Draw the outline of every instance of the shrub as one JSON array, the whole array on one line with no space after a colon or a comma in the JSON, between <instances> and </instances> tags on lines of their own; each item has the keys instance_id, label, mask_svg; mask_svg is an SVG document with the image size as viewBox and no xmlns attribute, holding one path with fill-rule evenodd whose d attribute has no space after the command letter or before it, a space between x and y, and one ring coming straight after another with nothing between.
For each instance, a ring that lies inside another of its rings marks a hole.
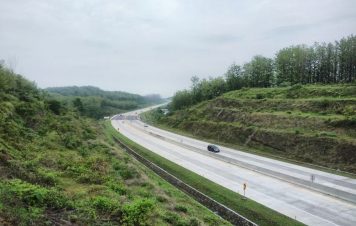
<instances>
[{"instance_id":1,"label":"shrub","mask_svg":"<svg viewBox=\"0 0 356 226\"><path fill-rule=\"evenodd\" d=\"M179 226L191 226L200 225L199 221L195 218L192 218L188 221L186 220L182 217L176 213L172 212L166 212L164 215L163 219L168 223L172 225Z\"/></svg>"},{"instance_id":2,"label":"shrub","mask_svg":"<svg viewBox=\"0 0 356 226\"><path fill-rule=\"evenodd\" d=\"M121 168L117 169L118 174L125 180L131 179L136 177L138 176L138 172L132 167L122 165Z\"/></svg>"},{"instance_id":3,"label":"shrub","mask_svg":"<svg viewBox=\"0 0 356 226\"><path fill-rule=\"evenodd\" d=\"M331 104L331 101L327 99L323 99L319 102L317 103L319 104L317 104L319 108L324 109L328 108Z\"/></svg>"},{"instance_id":4,"label":"shrub","mask_svg":"<svg viewBox=\"0 0 356 226\"><path fill-rule=\"evenodd\" d=\"M109 181L106 184L110 189L117 193L121 195L123 195L127 193L127 190L124 184L119 182L120 181L111 181L113 180Z\"/></svg>"},{"instance_id":5,"label":"shrub","mask_svg":"<svg viewBox=\"0 0 356 226\"><path fill-rule=\"evenodd\" d=\"M79 183L94 184L103 184L107 178L107 176L103 176L95 172L87 172L85 173L80 175L77 179L77 180Z\"/></svg>"},{"instance_id":6,"label":"shrub","mask_svg":"<svg viewBox=\"0 0 356 226\"><path fill-rule=\"evenodd\" d=\"M168 201L166 197L162 196L157 196L156 198L158 202L162 202L160 203L167 202Z\"/></svg>"},{"instance_id":7,"label":"shrub","mask_svg":"<svg viewBox=\"0 0 356 226\"><path fill-rule=\"evenodd\" d=\"M96 197L91 199L92 206L97 210L101 211L102 212L116 212L121 209L120 208L119 202L111 198L108 198L104 196L98 196Z\"/></svg>"},{"instance_id":8,"label":"shrub","mask_svg":"<svg viewBox=\"0 0 356 226\"><path fill-rule=\"evenodd\" d=\"M123 216L122 223L125 225L148 225L147 221L150 213L153 211L155 202L151 199L138 199L136 200L135 200L131 203L124 205L122 210L123 212Z\"/></svg>"},{"instance_id":9,"label":"shrub","mask_svg":"<svg viewBox=\"0 0 356 226\"><path fill-rule=\"evenodd\" d=\"M89 168L93 171L97 172L98 174L103 175L107 174L109 170L108 168L109 168L108 160L102 157L94 156L96 157L90 157L86 164L88 168Z\"/></svg>"},{"instance_id":10,"label":"shrub","mask_svg":"<svg viewBox=\"0 0 356 226\"><path fill-rule=\"evenodd\" d=\"M257 94L256 95L256 99L264 99L265 98L263 94L259 93Z\"/></svg>"},{"instance_id":11,"label":"shrub","mask_svg":"<svg viewBox=\"0 0 356 226\"><path fill-rule=\"evenodd\" d=\"M196 218L191 218L189 222L189 225L192 226L197 226L201 225L198 219Z\"/></svg>"},{"instance_id":12,"label":"shrub","mask_svg":"<svg viewBox=\"0 0 356 226\"><path fill-rule=\"evenodd\" d=\"M172 224L173 225L177 225L177 224L180 220L180 216L177 214L173 212L166 212L164 215L164 220L168 223Z\"/></svg>"},{"instance_id":13,"label":"shrub","mask_svg":"<svg viewBox=\"0 0 356 226\"><path fill-rule=\"evenodd\" d=\"M291 86L291 82L283 82L278 85L281 87L287 87Z\"/></svg>"},{"instance_id":14,"label":"shrub","mask_svg":"<svg viewBox=\"0 0 356 226\"><path fill-rule=\"evenodd\" d=\"M40 184L44 184L48 186L55 186L57 184L58 180L56 174L54 172L50 172L42 170L38 170L38 180L42 183Z\"/></svg>"},{"instance_id":15,"label":"shrub","mask_svg":"<svg viewBox=\"0 0 356 226\"><path fill-rule=\"evenodd\" d=\"M0 201L6 205L14 205L40 207L45 207L55 209L60 209L66 207L71 207L71 204L67 198L62 194L58 191L54 189L45 188L38 185L31 184L17 179L15 179L6 182L0 186Z\"/></svg>"},{"instance_id":16,"label":"shrub","mask_svg":"<svg viewBox=\"0 0 356 226\"><path fill-rule=\"evenodd\" d=\"M58 115L60 114L62 107L61 102L57 101L59 100L51 99L53 100L48 100L46 101L49 109L55 114Z\"/></svg>"},{"instance_id":17,"label":"shrub","mask_svg":"<svg viewBox=\"0 0 356 226\"><path fill-rule=\"evenodd\" d=\"M296 84L294 85L287 90L286 97L289 98L297 98L302 95L302 91L300 90L304 87L300 84Z\"/></svg>"},{"instance_id":18,"label":"shrub","mask_svg":"<svg viewBox=\"0 0 356 226\"><path fill-rule=\"evenodd\" d=\"M180 205L176 205L174 209L177 211L178 211L182 212L187 213L188 209L184 206Z\"/></svg>"},{"instance_id":19,"label":"shrub","mask_svg":"<svg viewBox=\"0 0 356 226\"><path fill-rule=\"evenodd\" d=\"M300 84L295 84L289 89L292 90L297 90L302 88L304 87Z\"/></svg>"}]
</instances>

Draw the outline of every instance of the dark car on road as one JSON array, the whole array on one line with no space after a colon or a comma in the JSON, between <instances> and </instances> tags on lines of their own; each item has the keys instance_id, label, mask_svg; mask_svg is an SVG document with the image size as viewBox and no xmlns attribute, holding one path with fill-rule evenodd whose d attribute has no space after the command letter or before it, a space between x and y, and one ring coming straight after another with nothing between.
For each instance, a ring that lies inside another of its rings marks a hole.
<instances>
[{"instance_id":1,"label":"dark car on road","mask_svg":"<svg viewBox=\"0 0 356 226\"><path fill-rule=\"evenodd\" d=\"M209 144L207 148L208 150L209 151L216 153L220 152L220 149L215 145L210 144L210 146Z\"/></svg>"}]
</instances>

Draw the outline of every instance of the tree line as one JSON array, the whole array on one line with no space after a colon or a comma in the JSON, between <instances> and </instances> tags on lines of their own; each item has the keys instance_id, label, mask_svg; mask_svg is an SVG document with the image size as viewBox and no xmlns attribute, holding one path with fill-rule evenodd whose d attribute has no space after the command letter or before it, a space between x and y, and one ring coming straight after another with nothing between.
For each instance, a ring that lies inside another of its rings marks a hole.
<instances>
[{"instance_id":1,"label":"tree line","mask_svg":"<svg viewBox=\"0 0 356 226\"><path fill-rule=\"evenodd\" d=\"M192 77L192 87L188 90L182 90L175 93L172 99L171 106L172 110L177 110L187 107L205 100L211 99L229 91L240 89L244 87L263 87L286 86L297 84L322 84L351 83L356 82L356 36L352 35L332 43L315 43L311 46L303 45L296 45L284 48L278 51L273 59L259 55L253 57L251 61L241 66L236 64L232 64L223 76L206 79L200 79L196 76Z\"/></svg>"},{"instance_id":2,"label":"tree line","mask_svg":"<svg viewBox=\"0 0 356 226\"><path fill-rule=\"evenodd\" d=\"M68 87L59 87L47 88L46 91L48 91L51 98L54 99L53 102L61 102L52 106L58 106L61 104L71 107L78 111L81 115L97 119L126 111L132 110L154 104L161 103L162 101L161 97L157 94L152 94L144 96L118 91L105 91L93 86L84 86L80 87L74 86Z\"/></svg>"}]
</instances>

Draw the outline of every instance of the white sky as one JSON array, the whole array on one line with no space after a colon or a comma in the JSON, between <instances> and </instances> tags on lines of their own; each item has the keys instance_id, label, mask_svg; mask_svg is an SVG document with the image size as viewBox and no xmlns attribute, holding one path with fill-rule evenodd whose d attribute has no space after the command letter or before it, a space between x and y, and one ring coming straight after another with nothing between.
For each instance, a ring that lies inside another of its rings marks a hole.
<instances>
[{"instance_id":1,"label":"white sky","mask_svg":"<svg viewBox=\"0 0 356 226\"><path fill-rule=\"evenodd\" d=\"M190 87L190 79L194 74L200 77L221 76L232 63L242 64L250 60L255 55L261 54L272 58L279 49L295 44L311 44L316 41L321 42L330 42L352 34L356 34L356 0L179 0L22 0L0 0L0 58L8 62L16 72L37 83L39 87L80 85L92 85L107 90L119 90L142 94L158 93L166 97L172 95L176 90Z\"/></svg>"}]
</instances>

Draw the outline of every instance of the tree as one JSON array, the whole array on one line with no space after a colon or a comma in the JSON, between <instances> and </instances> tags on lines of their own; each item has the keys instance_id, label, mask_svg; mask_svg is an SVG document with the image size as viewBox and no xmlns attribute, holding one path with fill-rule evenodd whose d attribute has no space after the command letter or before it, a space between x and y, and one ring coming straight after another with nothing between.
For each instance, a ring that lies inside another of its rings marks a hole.
<instances>
[{"instance_id":1,"label":"tree","mask_svg":"<svg viewBox=\"0 0 356 226\"><path fill-rule=\"evenodd\" d=\"M53 99L51 100L49 100L47 101L48 107L54 114L59 115L61 111L62 107L61 102L57 100Z\"/></svg>"},{"instance_id":2,"label":"tree","mask_svg":"<svg viewBox=\"0 0 356 226\"><path fill-rule=\"evenodd\" d=\"M84 111L83 103L82 102L80 98L76 98L73 102L73 106L81 113L85 112Z\"/></svg>"},{"instance_id":3,"label":"tree","mask_svg":"<svg viewBox=\"0 0 356 226\"><path fill-rule=\"evenodd\" d=\"M226 84L225 80L221 77L216 77L218 78L210 78L209 80L205 79L204 79L200 82L199 89L200 89L199 92L201 93L203 101L204 100L208 100L216 97L226 92Z\"/></svg>"},{"instance_id":4,"label":"tree","mask_svg":"<svg viewBox=\"0 0 356 226\"><path fill-rule=\"evenodd\" d=\"M273 60L272 59L261 56L255 56L250 62L244 65L244 75L248 82L249 86L254 87L269 87L273 84L274 78Z\"/></svg>"},{"instance_id":5,"label":"tree","mask_svg":"<svg viewBox=\"0 0 356 226\"><path fill-rule=\"evenodd\" d=\"M352 36L350 36L346 38L342 38L338 44L338 51L339 71L339 78L341 82L349 82L356 81L356 36L350 35Z\"/></svg>"},{"instance_id":6,"label":"tree","mask_svg":"<svg viewBox=\"0 0 356 226\"><path fill-rule=\"evenodd\" d=\"M239 89L246 85L244 80L242 76L242 71L241 66L234 64L232 64L228 69L226 73L225 72L226 86L227 90L230 91Z\"/></svg>"},{"instance_id":7,"label":"tree","mask_svg":"<svg viewBox=\"0 0 356 226\"><path fill-rule=\"evenodd\" d=\"M200 102L214 98L228 91L239 89L243 87L269 87L275 85L291 85L299 83L303 84L320 83L350 83L356 81L356 36L352 35L334 43L315 43L311 46L301 45L292 46L284 48L278 51L274 59L267 58L259 55L253 57L251 61L243 65L242 69L239 65L232 64L224 74L224 78L220 77L200 80L196 75L191 78L192 84L191 89L177 92L174 96L172 103L173 109L181 109Z\"/></svg>"},{"instance_id":8,"label":"tree","mask_svg":"<svg viewBox=\"0 0 356 226\"><path fill-rule=\"evenodd\" d=\"M192 97L192 93L187 90L183 90L181 91L177 91L174 95L171 102L170 107L173 109L171 110L176 110L183 109L183 108L191 106L193 104Z\"/></svg>"},{"instance_id":9,"label":"tree","mask_svg":"<svg viewBox=\"0 0 356 226\"><path fill-rule=\"evenodd\" d=\"M284 82L288 82L292 84L301 83L307 83L308 77L308 58L310 60L310 50L304 45L300 45L296 46L292 46L281 50L276 54L275 62L277 77L277 84L280 84Z\"/></svg>"}]
</instances>

